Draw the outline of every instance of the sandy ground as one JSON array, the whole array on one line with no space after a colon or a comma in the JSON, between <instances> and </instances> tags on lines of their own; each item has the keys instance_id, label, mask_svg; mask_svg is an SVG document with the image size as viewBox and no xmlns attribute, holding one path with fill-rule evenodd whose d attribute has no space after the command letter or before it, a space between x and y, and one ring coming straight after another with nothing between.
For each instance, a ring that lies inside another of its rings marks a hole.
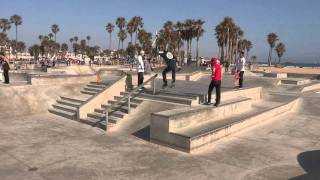
<instances>
[{"instance_id":1,"label":"sandy ground","mask_svg":"<svg viewBox=\"0 0 320 180\"><path fill-rule=\"evenodd\" d=\"M319 66L318 68L303 68L287 67L282 68L268 67L258 67L258 70L263 71L269 71L279 73L286 73L303 74L315 74L320 75L320 70Z\"/></svg>"}]
</instances>

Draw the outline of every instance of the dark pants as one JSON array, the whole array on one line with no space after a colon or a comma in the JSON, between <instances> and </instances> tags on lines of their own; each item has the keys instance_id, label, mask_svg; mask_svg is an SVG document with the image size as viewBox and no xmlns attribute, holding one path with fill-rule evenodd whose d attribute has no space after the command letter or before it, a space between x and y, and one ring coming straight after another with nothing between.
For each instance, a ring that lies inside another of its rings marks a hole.
<instances>
[{"instance_id":1,"label":"dark pants","mask_svg":"<svg viewBox=\"0 0 320 180\"><path fill-rule=\"evenodd\" d=\"M144 73L142 72L138 72L138 85L139 87L142 83L143 85L144 77Z\"/></svg>"},{"instance_id":2,"label":"dark pants","mask_svg":"<svg viewBox=\"0 0 320 180\"><path fill-rule=\"evenodd\" d=\"M168 66L163 70L162 74L163 78L163 81L166 86L167 85L167 81L166 74L170 71L172 71L172 83L175 83L176 75L176 67Z\"/></svg>"},{"instance_id":3,"label":"dark pants","mask_svg":"<svg viewBox=\"0 0 320 180\"><path fill-rule=\"evenodd\" d=\"M209 86L208 93L208 103L211 103L211 95L214 87L215 89L216 87L216 104L220 104L221 94L221 80L212 80Z\"/></svg>"},{"instance_id":4,"label":"dark pants","mask_svg":"<svg viewBox=\"0 0 320 180\"><path fill-rule=\"evenodd\" d=\"M239 77L240 75L239 82L239 88L242 88L243 86L243 82L244 78L243 80L244 76L244 71L240 71Z\"/></svg>"},{"instance_id":5,"label":"dark pants","mask_svg":"<svg viewBox=\"0 0 320 180\"><path fill-rule=\"evenodd\" d=\"M5 79L5 82L3 83L9 84L9 70L3 70L3 74Z\"/></svg>"}]
</instances>

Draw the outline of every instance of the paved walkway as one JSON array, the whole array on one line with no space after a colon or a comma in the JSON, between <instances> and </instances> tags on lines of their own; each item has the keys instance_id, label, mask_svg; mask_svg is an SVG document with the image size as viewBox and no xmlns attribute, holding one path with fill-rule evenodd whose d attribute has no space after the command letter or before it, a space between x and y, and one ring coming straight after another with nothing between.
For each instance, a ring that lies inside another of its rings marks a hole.
<instances>
[{"instance_id":1,"label":"paved walkway","mask_svg":"<svg viewBox=\"0 0 320 180\"><path fill-rule=\"evenodd\" d=\"M310 92L304 95L300 110L279 117L263 124L221 140L194 154L189 154L159 145L151 143L146 139L141 138L134 131L125 131L128 133L111 133L107 134L97 129L49 114L40 114L31 116L13 117L0 120L0 180L15 179L46 180L69 180L74 179L78 180L99 179L187 179L215 179L219 180L226 179L247 179L251 180L262 179L290 179L294 180L301 179L319 179L320 165L320 93ZM146 107L153 108L146 103ZM144 127L135 127L139 130Z\"/></svg>"}]
</instances>

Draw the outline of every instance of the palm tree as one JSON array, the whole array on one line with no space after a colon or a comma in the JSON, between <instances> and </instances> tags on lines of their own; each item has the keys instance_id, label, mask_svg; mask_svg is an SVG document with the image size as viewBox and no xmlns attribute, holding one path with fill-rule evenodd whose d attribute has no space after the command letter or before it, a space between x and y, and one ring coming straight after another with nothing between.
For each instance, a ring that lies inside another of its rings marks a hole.
<instances>
[{"instance_id":1,"label":"palm tree","mask_svg":"<svg viewBox=\"0 0 320 180\"><path fill-rule=\"evenodd\" d=\"M38 38L40 42L40 45L43 38L43 35L39 35Z\"/></svg>"},{"instance_id":2,"label":"palm tree","mask_svg":"<svg viewBox=\"0 0 320 180\"><path fill-rule=\"evenodd\" d=\"M114 25L112 23L108 23L106 26L106 30L109 34L109 51L111 51L111 35L114 29Z\"/></svg>"},{"instance_id":3,"label":"palm tree","mask_svg":"<svg viewBox=\"0 0 320 180\"><path fill-rule=\"evenodd\" d=\"M9 20L7 19L0 19L0 30L1 28L3 33L4 31L4 33L10 29L11 28L11 24Z\"/></svg>"},{"instance_id":4,"label":"palm tree","mask_svg":"<svg viewBox=\"0 0 320 180\"><path fill-rule=\"evenodd\" d=\"M248 59L249 55L249 51L251 50L252 46L252 42L246 39L242 40L244 41L244 49L246 52L246 59Z\"/></svg>"},{"instance_id":5,"label":"palm tree","mask_svg":"<svg viewBox=\"0 0 320 180\"><path fill-rule=\"evenodd\" d=\"M76 36L72 39L75 41L76 44L78 40L78 37Z\"/></svg>"},{"instance_id":6,"label":"palm tree","mask_svg":"<svg viewBox=\"0 0 320 180\"><path fill-rule=\"evenodd\" d=\"M135 43L136 45L138 31L142 28L143 28L144 23L143 22L143 18L139 16L134 16L132 19L133 30L135 33Z\"/></svg>"},{"instance_id":7,"label":"palm tree","mask_svg":"<svg viewBox=\"0 0 320 180\"><path fill-rule=\"evenodd\" d=\"M277 53L279 59L278 63L280 64L281 60L281 58L286 51L285 44L281 42L279 43L278 43L275 49Z\"/></svg>"},{"instance_id":8,"label":"palm tree","mask_svg":"<svg viewBox=\"0 0 320 180\"><path fill-rule=\"evenodd\" d=\"M88 46L89 46L89 42L91 38L88 34L88 36L86 38L88 42Z\"/></svg>"},{"instance_id":9,"label":"palm tree","mask_svg":"<svg viewBox=\"0 0 320 180\"><path fill-rule=\"evenodd\" d=\"M177 43L178 48L177 53L178 51L178 57L179 65L181 65L180 52L180 48L183 43L182 40L183 29L184 27L183 22L182 24L179 20L174 26L175 30L178 31L177 37L178 39L178 45Z\"/></svg>"},{"instance_id":10,"label":"palm tree","mask_svg":"<svg viewBox=\"0 0 320 180\"><path fill-rule=\"evenodd\" d=\"M119 39L121 42L121 49L123 50L124 49L123 45L123 41L126 39L127 35L125 30L121 30L118 34Z\"/></svg>"},{"instance_id":11,"label":"palm tree","mask_svg":"<svg viewBox=\"0 0 320 180\"><path fill-rule=\"evenodd\" d=\"M73 46L72 45L72 44L74 40L75 39L71 38L69 40L71 46L70 47L71 50Z\"/></svg>"},{"instance_id":12,"label":"palm tree","mask_svg":"<svg viewBox=\"0 0 320 180\"><path fill-rule=\"evenodd\" d=\"M18 41L18 26L22 24L22 17L16 14L14 14L14 15L10 17L11 24L12 22L16 27L16 41Z\"/></svg>"},{"instance_id":13,"label":"palm tree","mask_svg":"<svg viewBox=\"0 0 320 180\"><path fill-rule=\"evenodd\" d=\"M123 32L121 32L125 26L126 25L126 21L124 17L118 17L116 20L116 25L117 25L119 29L118 38L119 36L118 50L120 49L120 42L121 40L119 34L120 36L120 31L123 35Z\"/></svg>"},{"instance_id":14,"label":"palm tree","mask_svg":"<svg viewBox=\"0 0 320 180\"><path fill-rule=\"evenodd\" d=\"M278 37L275 33L271 32L273 33L269 33L267 37L267 40L269 44L270 48L268 59L268 65L271 66L272 52L272 51L275 46L276 41L278 40Z\"/></svg>"},{"instance_id":15,"label":"palm tree","mask_svg":"<svg viewBox=\"0 0 320 180\"><path fill-rule=\"evenodd\" d=\"M252 64L255 64L256 62L257 57L254 55L252 57L251 55Z\"/></svg>"},{"instance_id":16,"label":"palm tree","mask_svg":"<svg viewBox=\"0 0 320 180\"><path fill-rule=\"evenodd\" d=\"M53 24L51 27L52 32L54 33L55 41L56 43L56 35L58 31L59 33L59 29L60 30L58 25L57 24Z\"/></svg>"},{"instance_id":17,"label":"palm tree","mask_svg":"<svg viewBox=\"0 0 320 180\"><path fill-rule=\"evenodd\" d=\"M48 36L51 41L54 35L51 33L49 33Z\"/></svg>"},{"instance_id":18,"label":"palm tree","mask_svg":"<svg viewBox=\"0 0 320 180\"><path fill-rule=\"evenodd\" d=\"M133 41L133 36L132 38L134 31L135 33L134 24L133 20L135 20L133 18L132 18L127 25L126 29L127 27L127 31L130 37L131 41L130 41L132 45Z\"/></svg>"},{"instance_id":19,"label":"palm tree","mask_svg":"<svg viewBox=\"0 0 320 180\"><path fill-rule=\"evenodd\" d=\"M197 65L200 66L199 55L199 40L200 38L203 34L205 32L203 28L202 29L202 25L206 22L204 21L203 21L200 19L199 19L195 21L195 26L196 40L197 44L196 45L196 55Z\"/></svg>"}]
</instances>

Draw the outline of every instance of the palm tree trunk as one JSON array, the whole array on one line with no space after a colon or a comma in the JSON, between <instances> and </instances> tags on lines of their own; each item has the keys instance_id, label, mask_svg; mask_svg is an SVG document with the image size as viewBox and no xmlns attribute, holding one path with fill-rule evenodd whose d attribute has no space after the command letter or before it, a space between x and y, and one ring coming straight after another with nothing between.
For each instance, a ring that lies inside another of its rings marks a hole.
<instances>
[{"instance_id":1,"label":"palm tree trunk","mask_svg":"<svg viewBox=\"0 0 320 180\"><path fill-rule=\"evenodd\" d=\"M55 43L56 41L56 33L54 33L55 35Z\"/></svg>"},{"instance_id":2,"label":"palm tree trunk","mask_svg":"<svg viewBox=\"0 0 320 180\"><path fill-rule=\"evenodd\" d=\"M199 38L197 38L196 45L196 56L197 66L199 67L200 66L199 57Z\"/></svg>"},{"instance_id":3,"label":"palm tree trunk","mask_svg":"<svg viewBox=\"0 0 320 180\"><path fill-rule=\"evenodd\" d=\"M111 33L109 33L109 51L111 51Z\"/></svg>"},{"instance_id":4,"label":"palm tree trunk","mask_svg":"<svg viewBox=\"0 0 320 180\"><path fill-rule=\"evenodd\" d=\"M137 41L137 31L135 31L135 45Z\"/></svg>"},{"instance_id":5,"label":"palm tree trunk","mask_svg":"<svg viewBox=\"0 0 320 180\"><path fill-rule=\"evenodd\" d=\"M270 46L270 49L268 59L268 65L270 68L271 64L271 60L272 48Z\"/></svg>"},{"instance_id":6,"label":"palm tree trunk","mask_svg":"<svg viewBox=\"0 0 320 180\"><path fill-rule=\"evenodd\" d=\"M131 41L131 45L133 42L133 34L130 35Z\"/></svg>"}]
</instances>

